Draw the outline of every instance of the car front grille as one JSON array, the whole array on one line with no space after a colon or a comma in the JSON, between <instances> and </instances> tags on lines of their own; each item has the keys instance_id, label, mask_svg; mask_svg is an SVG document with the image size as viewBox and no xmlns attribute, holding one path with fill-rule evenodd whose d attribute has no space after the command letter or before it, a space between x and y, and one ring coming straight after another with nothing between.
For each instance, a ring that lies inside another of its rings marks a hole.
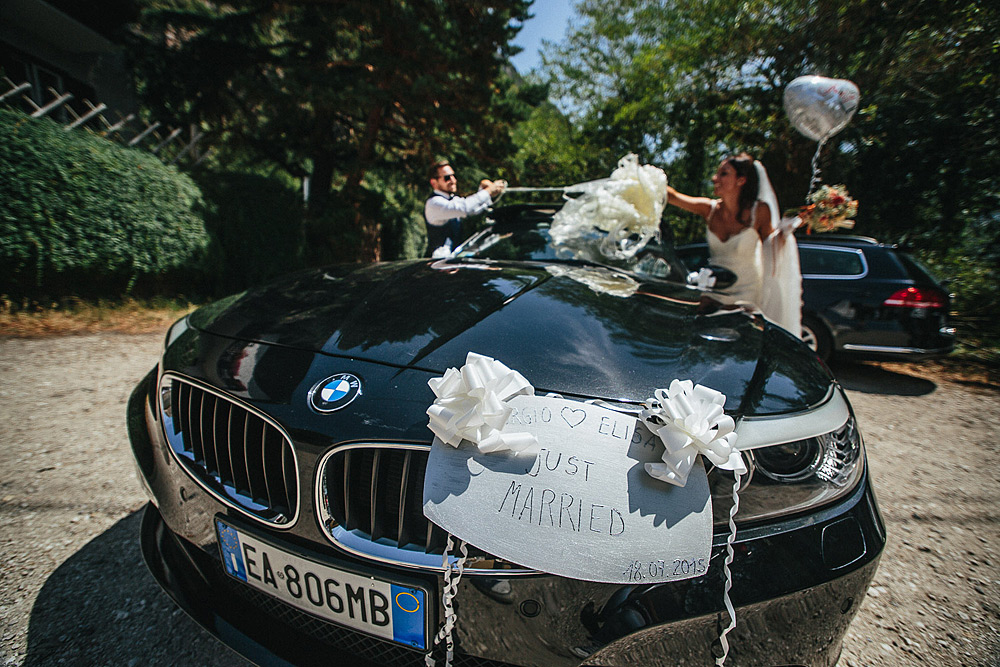
<instances>
[{"instance_id":1,"label":"car front grille","mask_svg":"<svg viewBox=\"0 0 1000 667\"><path fill-rule=\"evenodd\" d=\"M251 407L187 379L168 374L160 381L159 404L165 436L178 461L196 481L224 503L242 510L254 518L273 526L288 527L294 522L299 506L297 462L291 440L276 423Z\"/></svg>"},{"instance_id":2,"label":"car front grille","mask_svg":"<svg viewBox=\"0 0 1000 667\"><path fill-rule=\"evenodd\" d=\"M326 534L333 542L350 551L396 564L438 569L442 566L441 556L446 545L447 534L423 515L423 485L429 449L425 445L409 444L354 444L337 448L326 455L320 462L318 479L320 504L319 511ZM468 570L515 570L528 571L469 546Z\"/></svg>"}]
</instances>

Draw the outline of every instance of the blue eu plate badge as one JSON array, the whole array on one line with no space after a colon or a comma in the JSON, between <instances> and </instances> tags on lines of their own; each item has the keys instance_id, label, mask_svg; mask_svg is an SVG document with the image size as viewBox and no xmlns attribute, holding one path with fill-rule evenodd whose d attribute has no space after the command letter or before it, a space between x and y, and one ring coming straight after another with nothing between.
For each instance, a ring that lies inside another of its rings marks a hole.
<instances>
[{"instance_id":1,"label":"blue eu plate badge","mask_svg":"<svg viewBox=\"0 0 1000 667\"><path fill-rule=\"evenodd\" d=\"M224 563L227 573L232 576L245 582L247 581L245 568L240 550L239 538L236 530L220 522L218 523L219 533L219 539Z\"/></svg>"}]
</instances>

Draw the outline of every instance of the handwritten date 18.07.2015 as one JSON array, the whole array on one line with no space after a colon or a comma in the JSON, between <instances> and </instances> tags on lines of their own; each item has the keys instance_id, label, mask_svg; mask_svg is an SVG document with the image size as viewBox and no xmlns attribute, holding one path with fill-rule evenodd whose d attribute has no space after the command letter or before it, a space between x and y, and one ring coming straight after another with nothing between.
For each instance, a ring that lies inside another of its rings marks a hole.
<instances>
[{"instance_id":1,"label":"handwritten date 18.07.2015","mask_svg":"<svg viewBox=\"0 0 1000 667\"><path fill-rule=\"evenodd\" d=\"M646 579L662 580L663 578L696 576L707 572L707 560L703 558L659 560L644 563L637 560L629 563L622 573L628 582L640 582Z\"/></svg>"}]
</instances>

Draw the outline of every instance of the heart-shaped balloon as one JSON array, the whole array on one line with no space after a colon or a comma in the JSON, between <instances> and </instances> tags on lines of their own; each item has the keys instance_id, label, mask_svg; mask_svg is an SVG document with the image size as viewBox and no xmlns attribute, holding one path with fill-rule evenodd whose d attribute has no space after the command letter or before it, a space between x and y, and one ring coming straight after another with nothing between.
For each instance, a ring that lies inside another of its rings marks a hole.
<instances>
[{"instance_id":1,"label":"heart-shaped balloon","mask_svg":"<svg viewBox=\"0 0 1000 667\"><path fill-rule=\"evenodd\" d=\"M804 76L794 79L784 90L784 108L793 126L808 138L817 141L825 141L844 128L853 116L858 107L860 96L858 87L852 81L816 76Z\"/></svg>"}]
</instances>

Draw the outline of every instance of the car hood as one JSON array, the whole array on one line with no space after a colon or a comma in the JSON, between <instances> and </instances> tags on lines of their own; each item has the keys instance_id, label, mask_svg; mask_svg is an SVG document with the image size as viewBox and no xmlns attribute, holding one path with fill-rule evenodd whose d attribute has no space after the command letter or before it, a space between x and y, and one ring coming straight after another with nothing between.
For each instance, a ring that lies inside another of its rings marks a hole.
<instances>
[{"instance_id":1,"label":"car hood","mask_svg":"<svg viewBox=\"0 0 1000 667\"><path fill-rule=\"evenodd\" d=\"M614 401L641 402L675 379L690 380L725 393L727 410L745 414L769 414L803 410L824 400L833 378L811 352L781 329L745 312L703 313L698 301L702 293L686 286L660 281L643 281L632 275L599 266L457 260L428 261L424 260L307 271L203 307L189 317L191 327L215 335L440 374L450 367L461 367L470 351L491 356L523 374L538 391Z\"/></svg>"}]
</instances>

